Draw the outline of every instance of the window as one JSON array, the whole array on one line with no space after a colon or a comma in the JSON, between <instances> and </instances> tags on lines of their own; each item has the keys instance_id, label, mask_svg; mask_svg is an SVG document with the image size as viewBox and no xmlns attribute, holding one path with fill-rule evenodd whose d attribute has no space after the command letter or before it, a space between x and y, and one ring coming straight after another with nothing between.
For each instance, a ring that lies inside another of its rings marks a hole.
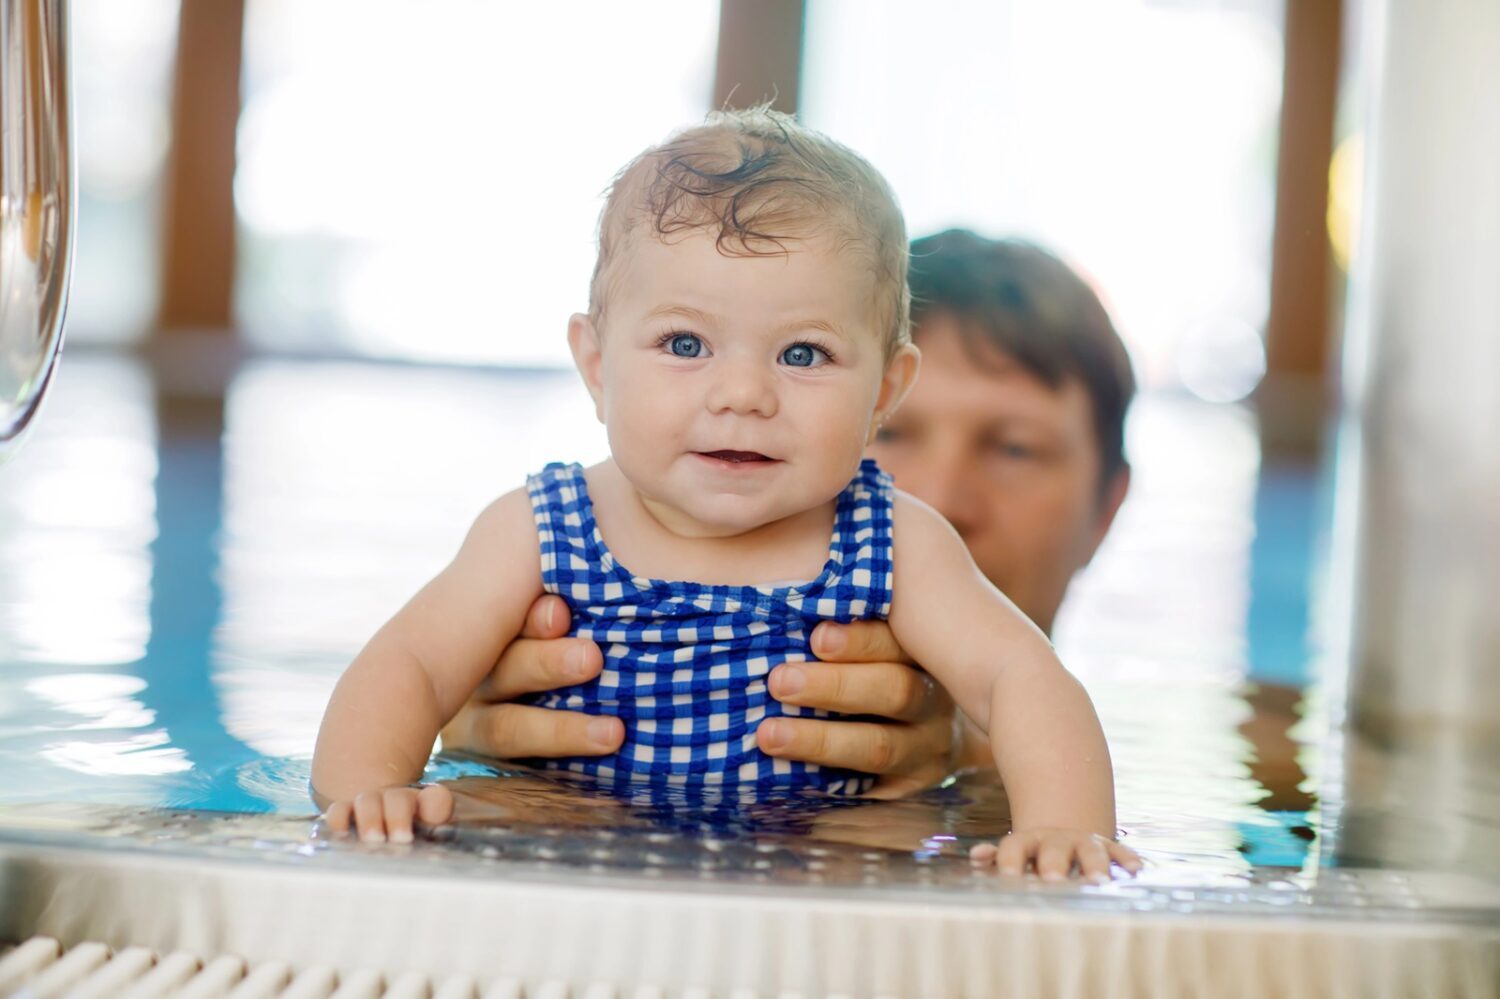
<instances>
[{"instance_id":1,"label":"window","mask_svg":"<svg viewBox=\"0 0 1500 999\"><path fill-rule=\"evenodd\" d=\"M567 365L566 316L586 307L599 197L615 172L641 148L706 113L712 90L718 5L695 0L514 6L473 0L417 5L380 0L252 0L247 10L244 89L235 195L241 225L236 315L254 344L267 348L439 361Z\"/></svg>"},{"instance_id":2,"label":"window","mask_svg":"<svg viewBox=\"0 0 1500 999\"><path fill-rule=\"evenodd\" d=\"M1201 365L1253 365L1263 357L1258 336L1267 315L1282 64L1281 5L1271 0L1196 5L1110 0L960 0L939 4L808 0L802 89L803 119L867 155L895 186L914 236L961 224L991 236L1020 236L1046 245L1087 275L1106 300L1131 350L1143 385L1177 385L1201 375Z\"/></svg>"},{"instance_id":3,"label":"window","mask_svg":"<svg viewBox=\"0 0 1500 999\"><path fill-rule=\"evenodd\" d=\"M67 314L67 337L71 343L123 343L141 337L154 322L158 301L162 171L170 137L170 107L179 0L76 0L71 11L70 63L74 98L74 136L79 190L73 275Z\"/></svg>"}]
</instances>

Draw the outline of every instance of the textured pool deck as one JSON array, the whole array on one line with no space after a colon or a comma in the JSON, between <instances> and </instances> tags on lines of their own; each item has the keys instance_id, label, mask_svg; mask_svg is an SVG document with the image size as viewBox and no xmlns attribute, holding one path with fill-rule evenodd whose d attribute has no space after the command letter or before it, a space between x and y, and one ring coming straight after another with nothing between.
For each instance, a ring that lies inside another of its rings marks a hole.
<instances>
[{"instance_id":1,"label":"textured pool deck","mask_svg":"<svg viewBox=\"0 0 1500 999\"><path fill-rule=\"evenodd\" d=\"M0 939L16 941L41 933L72 946L87 941L193 953L206 962L220 955L353 974L464 976L580 995L593 985L609 994L712 995L1150 996L1219 994L1253 996L1492 996L1500 992L1500 883L1486 876L1387 869L1260 870L1234 884L1120 880L1107 886L1053 885L973 871L959 852L882 850L842 844L684 836L659 831L487 825L441 829L415 846L374 848L320 838L305 819L59 805L0 809Z\"/></svg>"}]
</instances>

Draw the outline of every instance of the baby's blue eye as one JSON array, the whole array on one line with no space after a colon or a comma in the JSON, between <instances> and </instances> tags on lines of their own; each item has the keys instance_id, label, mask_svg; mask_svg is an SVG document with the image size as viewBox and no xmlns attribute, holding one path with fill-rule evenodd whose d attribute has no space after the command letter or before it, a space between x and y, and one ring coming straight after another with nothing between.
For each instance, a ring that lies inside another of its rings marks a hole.
<instances>
[{"instance_id":1,"label":"baby's blue eye","mask_svg":"<svg viewBox=\"0 0 1500 999\"><path fill-rule=\"evenodd\" d=\"M782 362L790 366L811 367L816 363L821 350L808 344L794 344L784 350L781 356Z\"/></svg>"},{"instance_id":2,"label":"baby's blue eye","mask_svg":"<svg viewBox=\"0 0 1500 999\"><path fill-rule=\"evenodd\" d=\"M697 357L701 354L703 346L701 339L695 335L689 334L677 334L670 339L669 346L671 351L675 356L687 358Z\"/></svg>"}]
</instances>

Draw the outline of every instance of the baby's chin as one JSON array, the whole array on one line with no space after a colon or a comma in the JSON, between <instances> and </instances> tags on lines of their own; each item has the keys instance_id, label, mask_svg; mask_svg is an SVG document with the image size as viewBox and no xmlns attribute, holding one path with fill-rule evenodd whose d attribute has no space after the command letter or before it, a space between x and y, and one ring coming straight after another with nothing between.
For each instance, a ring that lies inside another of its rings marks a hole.
<instances>
[{"instance_id":1,"label":"baby's chin","mask_svg":"<svg viewBox=\"0 0 1500 999\"><path fill-rule=\"evenodd\" d=\"M821 502L807 502L797 497L779 495L780 490L768 489L749 493L733 491L694 489L675 489L668 485L655 489L637 488L647 508L655 518L673 533L683 537L706 538L727 538L748 534L819 506Z\"/></svg>"},{"instance_id":2,"label":"baby's chin","mask_svg":"<svg viewBox=\"0 0 1500 999\"><path fill-rule=\"evenodd\" d=\"M812 477L822 481L808 481L806 464L795 462L778 462L767 468L728 471L698 464L697 457L685 457L662 468L650 469L634 468L616 458L616 464L658 521L681 537L724 538L748 534L790 518L824 508L836 499L850 477L833 474L831 469Z\"/></svg>"},{"instance_id":3,"label":"baby's chin","mask_svg":"<svg viewBox=\"0 0 1500 999\"><path fill-rule=\"evenodd\" d=\"M765 502L765 497L751 497L729 494L720 496L696 496L676 503L667 498L651 505L653 514L675 533L683 537L724 538L747 534L774 523L799 511L788 509L779 510Z\"/></svg>"}]
</instances>

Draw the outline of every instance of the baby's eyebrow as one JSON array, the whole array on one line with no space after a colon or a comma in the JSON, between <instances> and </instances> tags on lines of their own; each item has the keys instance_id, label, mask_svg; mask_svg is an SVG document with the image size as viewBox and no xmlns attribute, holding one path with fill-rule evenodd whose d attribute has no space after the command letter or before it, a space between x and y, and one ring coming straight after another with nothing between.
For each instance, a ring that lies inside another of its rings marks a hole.
<instances>
[{"instance_id":1,"label":"baby's eyebrow","mask_svg":"<svg viewBox=\"0 0 1500 999\"><path fill-rule=\"evenodd\" d=\"M693 324L709 328L722 328L726 321L719 315L691 306L674 303L665 303L651 310L647 315L648 320L672 317L682 318ZM847 339L842 330L829 320L813 317L788 321L776 327L771 334L775 336L783 336L789 333L812 330L818 330L840 339Z\"/></svg>"},{"instance_id":2,"label":"baby's eyebrow","mask_svg":"<svg viewBox=\"0 0 1500 999\"><path fill-rule=\"evenodd\" d=\"M836 325L826 320L818 318L806 318L792 321L784 324L775 331L778 335L797 331L816 330L822 331L839 338L845 338L843 331Z\"/></svg>"},{"instance_id":3,"label":"baby's eyebrow","mask_svg":"<svg viewBox=\"0 0 1500 999\"><path fill-rule=\"evenodd\" d=\"M665 318L671 316L682 317L693 323L705 326L721 326L723 321L721 317L690 306L669 303L658 306L647 315L647 319Z\"/></svg>"}]
</instances>

